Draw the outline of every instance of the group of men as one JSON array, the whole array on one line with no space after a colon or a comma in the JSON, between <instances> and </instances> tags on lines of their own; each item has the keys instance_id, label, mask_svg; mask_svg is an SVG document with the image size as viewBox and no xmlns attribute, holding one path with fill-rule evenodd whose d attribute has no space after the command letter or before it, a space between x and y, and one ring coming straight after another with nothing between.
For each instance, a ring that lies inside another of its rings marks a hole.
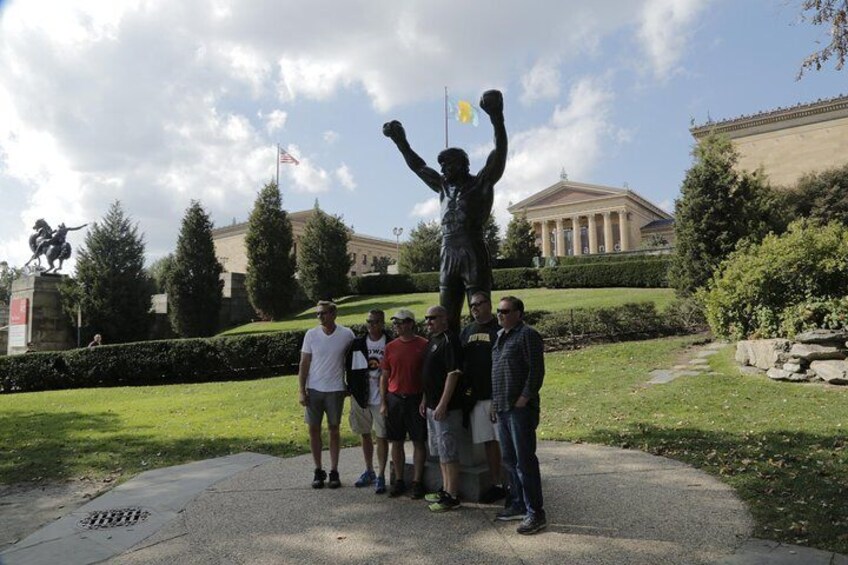
<instances>
[{"instance_id":1,"label":"group of men","mask_svg":"<svg viewBox=\"0 0 848 565\"><path fill-rule=\"evenodd\" d=\"M460 507L460 441L465 427L470 427L472 442L484 446L493 486L481 496L481 503L507 498L504 508L495 518L500 521L521 520L517 532L531 535L547 527L538 461L536 454L536 430L539 420L539 393L545 372L541 335L523 321L524 303L511 295L500 299L495 317L488 293L475 293L468 299L474 321L457 334L449 329L447 310L441 306L430 307L424 316L429 340L417 335L415 314L404 308L391 317L392 332L387 331L384 311L372 310L367 315L367 333L357 338L350 329L336 323L337 306L328 300L317 303L319 326L309 330L304 337L299 371L300 397L309 431L311 450L315 466L312 488L341 487L338 469L341 419L346 395L351 397L349 420L352 431L361 436L366 469L354 484L358 487L375 486L375 493L397 497L407 493L414 499L425 499L431 512L445 512ZM443 487L427 494L423 480L427 450L439 459ZM326 413L329 432L330 471L328 476L322 464L322 421ZM406 457L403 444L408 438L414 446L412 484L407 485L404 476ZM390 444L393 478L387 486L386 471ZM502 467L508 482L506 489L501 483ZM373 461L375 440L377 447L377 469Z\"/></svg>"}]
</instances>

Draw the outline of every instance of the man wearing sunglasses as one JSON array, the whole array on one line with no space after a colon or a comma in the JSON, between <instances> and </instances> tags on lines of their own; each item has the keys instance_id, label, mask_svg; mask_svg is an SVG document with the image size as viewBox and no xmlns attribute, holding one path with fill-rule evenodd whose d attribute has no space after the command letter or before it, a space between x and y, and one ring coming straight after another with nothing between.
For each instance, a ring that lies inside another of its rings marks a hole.
<instances>
[{"instance_id":1,"label":"man wearing sunglasses","mask_svg":"<svg viewBox=\"0 0 848 565\"><path fill-rule=\"evenodd\" d=\"M328 426L331 467L329 475L328 487L333 489L341 486L338 470L338 463L340 448L340 423L346 394L344 356L355 335L349 328L335 324L337 308L332 301L319 301L316 310L320 325L307 331L304 337L299 368L300 404L305 407L305 420L309 429L310 443L315 469L312 488L323 488L327 475L322 466L322 421L326 412Z\"/></svg>"},{"instance_id":2,"label":"man wearing sunglasses","mask_svg":"<svg viewBox=\"0 0 848 565\"><path fill-rule=\"evenodd\" d=\"M539 391L542 385L545 372L543 342L538 332L523 321L524 309L523 301L513 296L506 296L500 300L497 313L501 329L492 350L492 413L497 422L501 444L503 465L510 479L511 506L496 515L498 521L522 520L516 532L526 535L535 534L547 526L543 502L539 464L536 454L536 429L539 422L540 406Z\"/></svg>"}]
</instances>

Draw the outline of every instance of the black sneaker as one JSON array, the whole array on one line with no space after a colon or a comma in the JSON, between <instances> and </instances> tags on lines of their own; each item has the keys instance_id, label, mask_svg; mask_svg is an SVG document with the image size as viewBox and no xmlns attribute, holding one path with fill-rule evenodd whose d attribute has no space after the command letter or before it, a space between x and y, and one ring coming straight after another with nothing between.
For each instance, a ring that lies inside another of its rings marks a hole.
<instances>
[{"instance_id":1,"label":"black sneaker","mask_svg":"<svg viewBox=\"0 0 848 565\"><path fill-rule=\"evenodd\" d=\"M321 469L316 469L314 473L314 478L312 482L312 488L316 489L320 489L324 487L324 481L326 480L327 476L326 472Z\"/></svg>"},{"instance_id":2,"label":"black sneaker","mask_svg":"<svg viewBox=\"0 0 848 565\"><path fill-rule=\"evenodd\" d=\"M545 516L531 515L527 515L518 527L516 531L520 534L525 535L532 535L546 528L547 524Z\"/></svg>"},{"instance_id":3,"label":"black sneaker","mask_svg":"<svg viewBox=\"0 0 848 565\"><path fill-rule=\"evenodd\" d=\"M480 496L480 503L486 504L490 504L495 502L501 499L506 497L506 490L502 486L498 485L493 485Z\"/></svg>"},{"instance_id":4,"label":"black sneaker","mask_svg":"<svg viewBox=\"0 0 848 565\"><path fill-rule=\"evenodd\" d=\"M497 513L495 519L498 521L507 521L524 520L526 517L526 512L514 507L511 507Z\"/></svg>"},{"instance_id":5,"label":"black sneaker","mask_svg":"<svg viewBox=\"0 0 848 565\"><path fill-rule=\"evenodd\" d=\"M339 474L337 470L331 470L329 474L329 480L327 486L331 489L335 489L340 487L341 485Z\"/></svg>"},{"instance_id":6,"label":"black sneaker","mask_svg":"<svg viewBox=\"0 0 848 565\"><path fill-rule=\"evenodd\" d=\"M409 496L414 500L421 500L427 492L424 488L424 483L420 483L417 481L412 481L412 492Z\"/></svg>"},{"instance_id":7,"label":"black sneaker","mask_svg":"<svg viewBox=\"0 0 848 565\"><path fill-rule=\"evenodd\" d=\"M395 482L389 492L389 497L396 497L400 496L406 492L406 486L404 480L398 478Z\"/></svg>"},{"instance_id":8,"label":"black sneaker","mask_svg":"<svg viewBox=\"0 0 848 565\"><path fill-rule=\"evenodd\" d=\"M430 512L439 513L447 512L459 508L461 505L460 501L458 497L454 497L447 493L444 494L446 495L437 502L428 505Z\"/></svg>"}]
</instances>

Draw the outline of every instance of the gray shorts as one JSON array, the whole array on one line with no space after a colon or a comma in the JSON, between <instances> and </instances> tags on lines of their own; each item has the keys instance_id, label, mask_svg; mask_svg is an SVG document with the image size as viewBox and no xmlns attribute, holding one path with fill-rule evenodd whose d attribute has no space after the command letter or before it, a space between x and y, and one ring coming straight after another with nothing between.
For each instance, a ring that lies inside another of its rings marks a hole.
<instances>
[{"instance_id":1,"label":"gray shorts","mask_svg":"<svg viewBox=\"0 0 848 565\"><path fill-rule=\"evenodd\" d=\"M440 463L451 463L459 461L459 435L462 429L462 409L449 410L446 415L445 419L438 421L433 417L433 410L427 408L427 418L429 445L431 455L438 455Z\"/></svg>"},{"instance_id":2,"label":"gray shorts","mask_svg":"<svg viewBox=\"0 0 848 565\"><path fill-rule=\"evenodd\" d=\"M314 426L321 426L325 412L327 414L328 427L337 427L340 425L346 393L345 391L323 392L312 389L307 389L308 399L305 411L305 421L307 425Z\"/></svg>"}]
</instances>

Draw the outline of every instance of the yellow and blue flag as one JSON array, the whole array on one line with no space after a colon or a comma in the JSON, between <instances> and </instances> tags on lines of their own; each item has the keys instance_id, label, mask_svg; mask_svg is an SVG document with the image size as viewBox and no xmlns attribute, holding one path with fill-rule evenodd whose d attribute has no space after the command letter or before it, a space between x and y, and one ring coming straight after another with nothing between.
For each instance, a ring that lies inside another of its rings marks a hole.
<instances>
[{"instance_id":1,"label":"yellow and blue flag","mask_svg":"<svg viewBox=\"0 0 848 565\"><path fill-rule=\"evenodd\" d=\"M470 124L477 127L479 120L479 110L471 103L465 100L460 100L455 103L452 99L450 104L451 112L456 120L457 121L464 124Z\"/></svg>"}]
</instances>

